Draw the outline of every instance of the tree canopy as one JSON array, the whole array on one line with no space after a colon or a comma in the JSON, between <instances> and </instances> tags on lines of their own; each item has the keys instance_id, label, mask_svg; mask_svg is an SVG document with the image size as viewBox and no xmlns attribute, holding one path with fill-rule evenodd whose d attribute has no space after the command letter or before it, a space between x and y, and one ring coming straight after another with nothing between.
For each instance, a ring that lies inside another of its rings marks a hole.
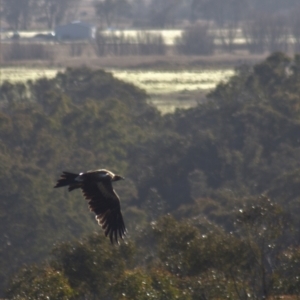
<instances>
[{"instance_id":1,"label":"tree canopy","mask_svg":"<svg viewBox=\"0 0 300 300\"><path fill-rule=\"evenodd\" d=\"M259 299L286 294L299 295L299 282L297 272L299 256L299 195L300 143L299 136L300 114L300 56L288 57L281 53L276 53L254 66L241 66L227 83L221 83L207 97L207 101L193 108L162 116L155 108L147 103L147 94L134 86L116 79L109 73L82 68L66 70L52 79L42 79L24 84L4 82L0 88L1 111L0 116L0 179L1 277L2 287L9 299L42 299L42 294L49 299L142 299L225 299ZM129 230L128 239L118 248L111 247L102 234L80 193L53 190L55 180L62 170L78 172L105 167L125 176L127 180L115 186L121 198L125 222Z\"/></svg>"}]
</instances>

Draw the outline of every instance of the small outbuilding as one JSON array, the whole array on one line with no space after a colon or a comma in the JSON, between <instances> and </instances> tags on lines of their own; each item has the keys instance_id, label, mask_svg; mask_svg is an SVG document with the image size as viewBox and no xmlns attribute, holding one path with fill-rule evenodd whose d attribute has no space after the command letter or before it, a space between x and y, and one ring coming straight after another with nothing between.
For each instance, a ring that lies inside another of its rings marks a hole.
<instances>
[{"instance_id":1,"label":"small outbuilding","mask_svg":"<svg viewBox=\"0 0 300 300\"><path fill-rule=\"evenodd\" d=\"M94 39L96 35L96 27L90 24L84 22L78 21L74 21L72 22L64 25L60 25L55 28L55 38L58 40L81 40Z\"/></svg>"}]
</instances>

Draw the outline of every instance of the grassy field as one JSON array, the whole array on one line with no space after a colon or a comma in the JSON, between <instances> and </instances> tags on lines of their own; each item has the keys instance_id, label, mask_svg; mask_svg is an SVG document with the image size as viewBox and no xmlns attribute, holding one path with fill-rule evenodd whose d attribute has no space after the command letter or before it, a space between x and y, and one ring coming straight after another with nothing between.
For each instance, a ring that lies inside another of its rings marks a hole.
<instances>
[{"instance_id":1,"label":"grassy field","mask_svg":"<svg viewBox=\"0 0 300 300\"><path fill-rule=\"evenodd\" d=\"M217 85L221 81L225 81L235 72L231 69L204 69L196 70L180 69L171 71L169 70L130 69L123 69L109 68L105 70L113 73L115 77L134 84L147 91L150 96L150 102L159 108L162 113L167 113L172 112L177 108L186 108L191 107L202 101L206 93ZM43 77L51 78L55 76L57 72L64 69L32 68L28 68L10 67L1 69L1 82L7 80L12 82L34 80Z\"/></svg>"},{"instance_id":2,"label":"grassy field","mask_svg":"<svg viewBox=\"0 0 300 300\"><path fill-rule=\"evenodd\" d=\"M60 69L51 69L37 68L13 67L9 67L7 68L2 68L0 71L0 81L1 83L6 80L12 82L25 82L28 80L33 80L33 81L43 77L50 78L54 78L59 70Z\"/></svg>"},{"instance_id":3,"label":"grassy field","mask_svg":"<svg viewBox=\"0 0 300 300\"><path fill-rule=\"evenodd\" d=\"M160 109L163 113L173 112L177 108L186 108L194 106L203 100L207 92L212 89L221 81L225 81L235 72L231 69L219 69L182 70L176 70L172 71L166 70L150 70L138 69L132 70L128 69L126 70L110 69L111 72L118 78L134 84L147 91L151 98L151 102Z\"/></svg>"},{"instance_id":4,"label":"grassy field","mask_svg":"<svg viewBox=\"0 0 300 300\"><path fill-rule=\"evenodd\" d=\"M144 89L151 94L166 94L172 92L177 92L195 90L205 90L214 88L219 81L226 80L233 75L233 69L211 70L207 69L195 70L178 70L174 71L144 70L127 70L109 69L116 77L125 81L131 82Z\"/></svg>"}]
</instances>

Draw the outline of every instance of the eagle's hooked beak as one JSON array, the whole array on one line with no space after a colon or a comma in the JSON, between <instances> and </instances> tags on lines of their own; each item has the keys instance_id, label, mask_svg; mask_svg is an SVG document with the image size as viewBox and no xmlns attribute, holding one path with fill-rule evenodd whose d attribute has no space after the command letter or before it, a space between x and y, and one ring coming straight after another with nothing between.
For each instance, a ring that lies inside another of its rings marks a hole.
<instances>
[{"instance_id":1,"label":"eagle's hooked beak","mask_svg":"<svg viewBox=\"0 0 300 300\"><path fill-rule=\"evenodd\" d=\"M125 179L125 178L119 175L116 175L114 176L112 181L126 180Z\"/></svg>"}]
</instances>

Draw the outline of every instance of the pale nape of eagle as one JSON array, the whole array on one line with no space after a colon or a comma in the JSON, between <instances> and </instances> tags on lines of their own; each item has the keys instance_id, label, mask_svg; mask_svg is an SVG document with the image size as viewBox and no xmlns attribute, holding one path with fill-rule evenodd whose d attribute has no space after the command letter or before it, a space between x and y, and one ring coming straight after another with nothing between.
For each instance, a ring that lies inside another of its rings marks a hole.
<instances>
[{"instance_id":1,"label":"pale nape of eagle","mask_svg":"<svg viewBox=\"0 0 300 300\"><path fill-rule=\"evenodd\" d=\"M99 224L105 230L105 236L109 236L111 243L118 242L118 238L124 239L123 238L126 232L125 226L121 212L119 198L112 186L112 182L124 179L124 178L109 171L104 169L97 170L93 170L78 174L67 172L63 172L60 178L56 183L55 188L66 186L68 187L69 192L80 187L85 198L88 202L90 210L96 214L96 218Z\"/></svg>"}]
</instances>

